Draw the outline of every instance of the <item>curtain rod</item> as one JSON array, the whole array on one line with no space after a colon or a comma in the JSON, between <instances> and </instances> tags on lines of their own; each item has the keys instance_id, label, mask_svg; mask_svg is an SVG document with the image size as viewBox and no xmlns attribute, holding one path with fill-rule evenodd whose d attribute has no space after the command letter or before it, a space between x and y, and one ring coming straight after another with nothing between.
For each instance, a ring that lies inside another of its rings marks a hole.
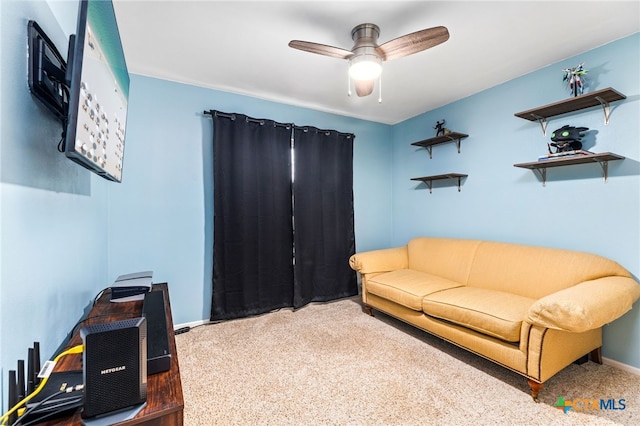
<instances>
[{"instance_id":1,"label":"curtain rod","mask_svg":"<svg viewBox=\"0 0 640 426\"><path fill-rule=\"evenodd\" d=\"M236 114L229 114L220 112L220 111L211 110L209 111L204 111L204 114L213 116L227 118L232 120L236 120ZM258 123L263 126L267 120L263 119L257 119L246 116L246 121L249 122ZM279 126L280 127L289 128L296 125L294 125L291 123L281 123L270 120L268 121L273 121L275 127Z\"/></svg>"},{"instance_id":2,"label":"curtain rod","mask_svg":"<svg viewBox=\"0 0 640 426\"><path fill-rule=\"evenodd\" d=\"M281 123L273 121L274 126L279 126L287 128L292 127L296 129L300 129L306 132L313 127L318 132L323 132L328 135L332 131L334 131L339 134L344 135L348 138L355 138L355 135L351 133L346 133L340 132L336 130L326 130L316 128L312 126L299 126L292 123ZM232 113L231 114L225 113L215 110L206 110L202 112L206 115L221 117L230 119L235 120L237 115ZM246 116L247 122L252 122L259 123L262 125L265 123L265 119L257 119Z\"/></svg>"}]
</instances>

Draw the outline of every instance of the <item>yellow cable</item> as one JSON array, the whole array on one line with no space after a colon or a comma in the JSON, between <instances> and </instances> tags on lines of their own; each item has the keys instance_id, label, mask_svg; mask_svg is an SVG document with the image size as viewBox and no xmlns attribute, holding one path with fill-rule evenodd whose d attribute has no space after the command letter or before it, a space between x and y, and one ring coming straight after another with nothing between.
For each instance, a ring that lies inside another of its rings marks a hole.
<instances>
[{"instance_id":1,"label":"yellow cable","mask_svg":"<svg viewBox=\"0 0 640 426\"><path fill-rule=\"evenodd\" d=\"M8 411L2 416L1 421L1 425L6 425L8 421L10 415L17 410L23 405L39 393L47 382L49 375L43 378L38 386L32 393L16 404ZM82 353L84 349L84 345L81 344L73 347L61 353L53 359L54 364L56 363L63 357L70 354L77 354Z\"/></svg>"}]
</instances>

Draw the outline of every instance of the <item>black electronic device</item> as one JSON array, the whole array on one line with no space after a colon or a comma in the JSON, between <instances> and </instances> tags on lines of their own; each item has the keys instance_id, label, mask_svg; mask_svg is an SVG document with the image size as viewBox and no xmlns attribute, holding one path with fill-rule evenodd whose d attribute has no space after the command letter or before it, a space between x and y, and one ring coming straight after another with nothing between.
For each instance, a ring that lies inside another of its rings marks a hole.
<instances>
[{"instance_id":1,"label":"black electronic device","mask_svg":"<svg viewBox=\"0 0 640 426\"><path fill-rule=\"evenodd\" d=\"M39 365L38 367L34 366L34 352L33 348L28 348L27 365L26 388L26 393L30 394L35 390L34 377L35 377L34 370L36 373L39 369Z\"/></svg>"},{"instance_id":2,"label":"black electronic device","mask_svg":"<svg viewBox=\"0 0 640 426\"><path fill-rule=\"evenodd\" d=\"M144 294L151 291L153 272L151 271L143 271L119 276L111 287L111 302L124 302L138 300L143 300Z\"/></svg>"},{"instance_id":3,"label":"black electronic device","mask_svg":"<svg viewBox=\"0 0 640 426\"><path fill-rule=\"evenodd\" d=\"M18 360L17 365L17 393L18 401L22 400L26 396L26 392L25 385L26 387L25 376L25 365L24 360Z\"/></svg>"},{"instance_id":4,"label":"black electronic device","mask_svg":"<svg viewBox=\"0 0 640 426\"><path fill-rule=\"evenodd\" d=\"M63 123L63 139L59 148L68 158L108 180L121 182L122 177L129 90L129 77L114 9L111 0L80 0L76 34L70 37L66 62L51 40L35 21L29 21L28 26L29 57L28 80L31 92Z\"/></svg>"},{"instance_id":5,"label":"black electronic device","mask_svg":"<svg viewBox=\"0 0 640 426\"><path fill-rule=\"evenodd\" d=\"M33 348L28 348L27 370L26 385L26 393L31 394L37 387L40 381L38 374L40 370L40 353L39 342L34 342Z\"/></svg>"},{"instance_id":6,"label":"black electronic device","mask_svg":"<svg viewBox=\"0 0 640 426\"><path fill-rule=\"evenodd\" d=\"M26 407L27 411L21 421L22 424L34 421L37 419L48 418L52 416L59 416L67 415L83 405L83 396L82 392L78 390L69 392L74 387L83 384L83 371L74 371L54 372L50 374L46 383L39 393L26 403Z\"/></svg>"},{"instance_id":7,"label":"black electronic device","mask_svg":"<svg viewBox=\"0 0 640 426\"><path fill-rule=\"evenodd\" d=\"M17 396L18 394L18 388L16 374L16 370L8 370L8 407L13 407L19 400ZM15 422L16 418L15 412L9 417L8 421Z\"/></svg>"},{"instance_id":8,"label":"black electronic device","mask_svg":"<svg viewBox=\"0 0 640 426\"><path fill-rule=\"evenodd\" d=\"M166 317L164 294L161 290L158 290L149 292L144 295L143 310L143 315L147 320L147 369L148 375L150 375L169 370L171 367L171 355L169 347L169 342Z\"/></svg>"},{"instance_id":9,"label":"black electronic device","mask_svg":"<svg viewBox=\"0 0 640 426\"><path fill-rule=\"evenodd\" d=\"M35 21L28 21L28 41L29 51L28 82L32 94L38 99L60 120L65 123L69 106L68 89L68 82L66 78L66 61L49 37Z\"/></svg>"},{"instance_id":10,"label":"black electronic device","mask_svg":"<svg viewBox=\"0 0 640 426\"><path fill-rule=\"evenodd\" d=\"M83 359L84 399L82 418L90 418L129 409L146 402L147 394L147 320L143 317L87 326L83 327L80 331L84 346Z\"/></svg>"},{"instance_id":11,"label":"black electronic device","mask_svg":"<svg viewBox=\"0 0 640 426\"><path fill-rule=\"evenodd\" d=\"M34 367L33 374L33 379L34 387L38 386L40 382L39 372L41 367L40 358L40 342L34 342L33 347L33 363Z\"/></svg>"}]
</instances>

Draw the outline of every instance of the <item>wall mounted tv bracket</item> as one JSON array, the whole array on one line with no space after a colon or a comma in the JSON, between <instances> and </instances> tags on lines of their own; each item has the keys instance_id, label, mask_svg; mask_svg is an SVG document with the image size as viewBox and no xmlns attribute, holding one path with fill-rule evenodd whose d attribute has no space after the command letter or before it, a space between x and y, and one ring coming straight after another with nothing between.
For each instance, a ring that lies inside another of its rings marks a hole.
<instances>
[{"instance_id":1,"label":"wall mounted tv bracket","mask_svg":"<svg viewBox=\"0 0 640 426\"><path fill-rule=\"evenodd\" d=\"M28 80L30 91L39 100L63 123L63 132L66 131L66 124L68 115L70 76L67 72L67 63L48 36L35 21L28 21L28 46L29 50L28 73ZM74 36L70 36L69 44L70 54L74 45Z\"/></svg>"}]
</instances>

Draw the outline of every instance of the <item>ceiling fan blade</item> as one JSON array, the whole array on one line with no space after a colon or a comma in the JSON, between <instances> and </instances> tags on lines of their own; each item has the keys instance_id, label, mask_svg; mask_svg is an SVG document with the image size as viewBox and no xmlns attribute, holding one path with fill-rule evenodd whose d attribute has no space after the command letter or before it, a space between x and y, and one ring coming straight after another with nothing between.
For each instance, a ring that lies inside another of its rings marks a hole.
<instances>
[{"instance_id":1,"label":"ceiling fan blade","mask_svg":"<svg viewBox=\"0 0 640 426\"><path fill-rule=\"evenodd\" d=\"M360 97L362 97L370 95L373 91L375 80L356 80L355 82L355 86L356 94Z\"/></svg>"},{"instance_id":2,"label":"ceiling fan blade","mask_svg":"<svg viewBox=\"0 0 640 426\"><path fill-rule=\"evenodd\" d=\"M428 49L449 40L449 33L446 27L441 26L431 28L422 30L409 34L400 37L387 42L375 48L382 56L386 60L394 59L406 56Z\"/></svg>"},{"instance_id":3,"label":"ceiling fan blade","mask_svg":"<svg viewBox=\"0 0 640 426\"><path fill-rule=\"evenodd\" d=\"M312 42L303 41L297 40L293 40L288 43L289 47L300 50L341 59L347 59L354 54L347 50L335 47Z\"/></svg>"}]
</instances>

